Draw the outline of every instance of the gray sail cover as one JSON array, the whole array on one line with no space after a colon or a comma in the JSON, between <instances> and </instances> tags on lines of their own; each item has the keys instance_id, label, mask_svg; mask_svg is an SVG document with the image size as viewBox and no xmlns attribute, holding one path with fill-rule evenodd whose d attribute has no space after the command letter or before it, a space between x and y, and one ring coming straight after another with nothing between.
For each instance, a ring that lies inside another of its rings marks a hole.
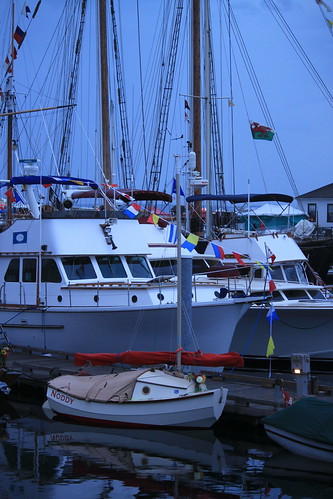
<instances>
[{"instance_id":1,"label":"gray sail cover","mask_svg":"<svg viewBox=\"0 0 333 499\"><path fill-rule=\"evenodd\" d=\"M75 398L88 401L101 402L125 402L131 400L137 378L149 369L136 370L113 374L89 376L84 376L66 375L55 378L48 383L49 387L60 391Z\"/></svg>"}]
</instances>

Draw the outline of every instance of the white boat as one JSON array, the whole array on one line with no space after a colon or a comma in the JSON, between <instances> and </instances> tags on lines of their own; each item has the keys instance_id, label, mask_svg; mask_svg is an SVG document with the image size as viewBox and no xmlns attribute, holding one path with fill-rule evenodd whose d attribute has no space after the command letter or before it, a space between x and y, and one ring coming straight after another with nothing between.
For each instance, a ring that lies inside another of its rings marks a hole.
<instances>
[{"instance_id":1,"label":"white boat","mask_svg":"<svg viewBox=\"0 0 333 499\"><path fill-rule=\"evenodd\" d=\"M79 350L85 352L140 350L173 350L177 347L174 335L177 312L177 282L164 282L155 275L148 260L149 248L138 222L134 217L137 205L130 207L126 216L126 205L119 211L116 199L122 194L114 188L112 199L107 199L101 183L112 177L109 170L105 173L103 159L103 174L98 184L93 181L66 175L49 175L44 162L39 165L37 159L24 160L20 155L19 138L16 134L19 117L29 115L15 111L13 59L6 72L6 87L2 90L4 97L1 101L3 116L8 122L8 161L8 177L1 182L1 186L8 199L0 226L0 276L2 284L0 290L0 324L10 343L17 346L72 353ZM207 351L227 352L237 323L249 306L248 299L217 299L214 289L202 285L193 290L192 316L193 324L189 346ZM94 198L91 204L83 209L72 199L73 189L78 194L85 189L90 190ZM97 205L98 195L103 199L103 206ZM105 21L106 14L100 13L101 21ZM110 144L103 144L103 149L111 149ZM104 81L103 90L108 90L108 84ZM79 29L78 40L83 38ZM10 39L13 44L13 34L11 30Z\"/></svg>"},{"instance_id":2,"label":"white boat","mask_svg":"<svg viewBox=\"0 0 333 499\"><path fill-rule=\"evenodd\" d=\"M315 460L333 462L333 403L313 397L307 397L300 400L294 404L271 415L266 417L262 420L267 434L271 439L289 451Z\"/></svg>"},{"instance_id":3,"label":"white boat","mask_svg":"<svg viewBox=\"0 0 333 499\"><path fill-rule=\"evenodd\" d=\"M182 302L178 299L177 310L177 349L176 358L177 370L173 373L162 370L148 369L129 371L113 374L90 376L61 376L49 381L46 395L51 409L56 413L66 418L103 425L168 427L177 428L210 428L216 423L222 414L225 405L228 390L222 387L214 390L207 390L203 376L184 375L182 371L182 328L184 320L182 316ZM182 265L180 229L180 192L179 171L177 166L177 231L178 235L177 250L177 265L180 271L177 281L177 293L179 297L186 288L182 281ZM191 288L191 280L186 282Z\"/></svg>"},{"instance_id":4,"label":"white boat","mask_svg":"<svg viewBox=\"0 0 333 499\"><path fill-rule=\"evenodd\" d=\"M193 288L205 284L209 290L211 286L218 295L230 297L247 296L257 299L243 316L236 326L230 349L246 355L266 355L267 344L269 336L269 324L266 317L269 307L273 305L278 318L273 324L274 354L280 356L288 356L300 350L314 357L333 357L333 348L331 344L331 327L333 319L333 298L330 289L316 283L313 273L304 254L290 235L281 233L259 234L255 232L239 231L234 233L226 232L225 237L212 243L223 248L224 256L223 260L215 256L211 243L203 242L203 249L193 250ZM142 225L151 252L150 261L157 275L176 275L177 271L175 245L168 242L169 228L156 227L150 224ZM267 262L266 246L272 251L275 257L274 263ZM245 265L241 265L235 258L234 253L240 255ZM270 291L270 280L274 282L274 291ZM261 301L260 297L266 297L266 303Z\"/></svg>"},{"instance_id":5,"label":"white boat","mask_svg":"<svg viewBox=\"0 0 333 499\"><path fill-rule=\"evenodd\" d=\"M60 376L49 382L47 390L47 397L51 410L69 419L100 425L140 427L209 428L218 420L222 413L226 402L227 389L223 388L212 390L198 391L198 382L185 376L180 377L175 374L159 370L144 369L114 374L91 376Z\"/></svg>"}]
</instances>

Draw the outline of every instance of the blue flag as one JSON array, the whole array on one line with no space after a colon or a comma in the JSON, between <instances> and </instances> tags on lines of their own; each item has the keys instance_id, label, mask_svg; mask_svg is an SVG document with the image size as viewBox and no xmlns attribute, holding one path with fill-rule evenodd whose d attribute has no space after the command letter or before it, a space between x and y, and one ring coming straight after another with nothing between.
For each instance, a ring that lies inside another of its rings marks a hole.
<instances>
[{"instance_id":1,"label":"blue flag","mask_svg":"<svg viewBox=\"0 0 333 499\"><path fill-rule=\"evenodd\" d=\"M275 320L278 320L279 318L277 314L273 305L272 304L266 315L266 319L271 323Z\"/></svg>"}]
</instances>

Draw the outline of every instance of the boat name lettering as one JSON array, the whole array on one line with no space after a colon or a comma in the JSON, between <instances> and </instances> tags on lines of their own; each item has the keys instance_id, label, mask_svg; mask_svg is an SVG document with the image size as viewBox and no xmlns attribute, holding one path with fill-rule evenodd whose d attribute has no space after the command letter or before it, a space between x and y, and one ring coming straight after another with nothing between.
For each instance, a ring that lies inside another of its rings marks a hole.
<instances>
[{"instance_id":1,"label":"boat name lettering","mask_svg":"<svg viewBox=\"0 0 333 499\"><path fill-rule=\"evenodd\" d=\"M67 404L72 404L74 401L75 400L71 397L70 397L67 395L60 393L55 390L52 390L51 393L51 397L52 397L62 402L69 403Z\"/></svg>"},{"instance_id":2,"label":"boat name lettering","mask_svg":"<svg viewBox=\"0 0 333 499\"><path fill-rule=\"evenodd\" d=\"M72 441L73 439L72 435L68 435L56 434L51 436L50 441L55 442L59 442L66 441L64 442Z\"/></svg>"}]
</instances>

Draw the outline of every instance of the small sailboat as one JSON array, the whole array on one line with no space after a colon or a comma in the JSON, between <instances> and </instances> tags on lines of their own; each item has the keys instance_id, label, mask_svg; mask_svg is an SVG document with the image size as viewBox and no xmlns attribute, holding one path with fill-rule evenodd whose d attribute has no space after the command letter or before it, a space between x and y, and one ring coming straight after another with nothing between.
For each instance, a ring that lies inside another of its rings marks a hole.
<instances>
[{"instance_id":1,"label":"small sailboat","mask_svg":"<svg viewBox=\"0 0 333 499\"><path fill-rule=\"evenodd\" d=\"M58 377L48 382L47 397L51 410L60 415L70 419L92 424L116 426L191 428L210 428L221 416L226 403L227 389L223 387L212 390L206 389L204 376L184 375L181 370L182 353L181 340L181 300L178 298L177 336L179 343L179 348L176 353L177 361L177 370L173 372L152 368L141 369L112 374L89 376L80 376L68 375ZM177 201L177 228L180 232L180 203ZM178 237L178 265L181 265L180 237ZM179 172L176 176L178 201L180 196ZM181 293L181 272L178 283L178 293Z\"/></svg>"}]
</instances>

